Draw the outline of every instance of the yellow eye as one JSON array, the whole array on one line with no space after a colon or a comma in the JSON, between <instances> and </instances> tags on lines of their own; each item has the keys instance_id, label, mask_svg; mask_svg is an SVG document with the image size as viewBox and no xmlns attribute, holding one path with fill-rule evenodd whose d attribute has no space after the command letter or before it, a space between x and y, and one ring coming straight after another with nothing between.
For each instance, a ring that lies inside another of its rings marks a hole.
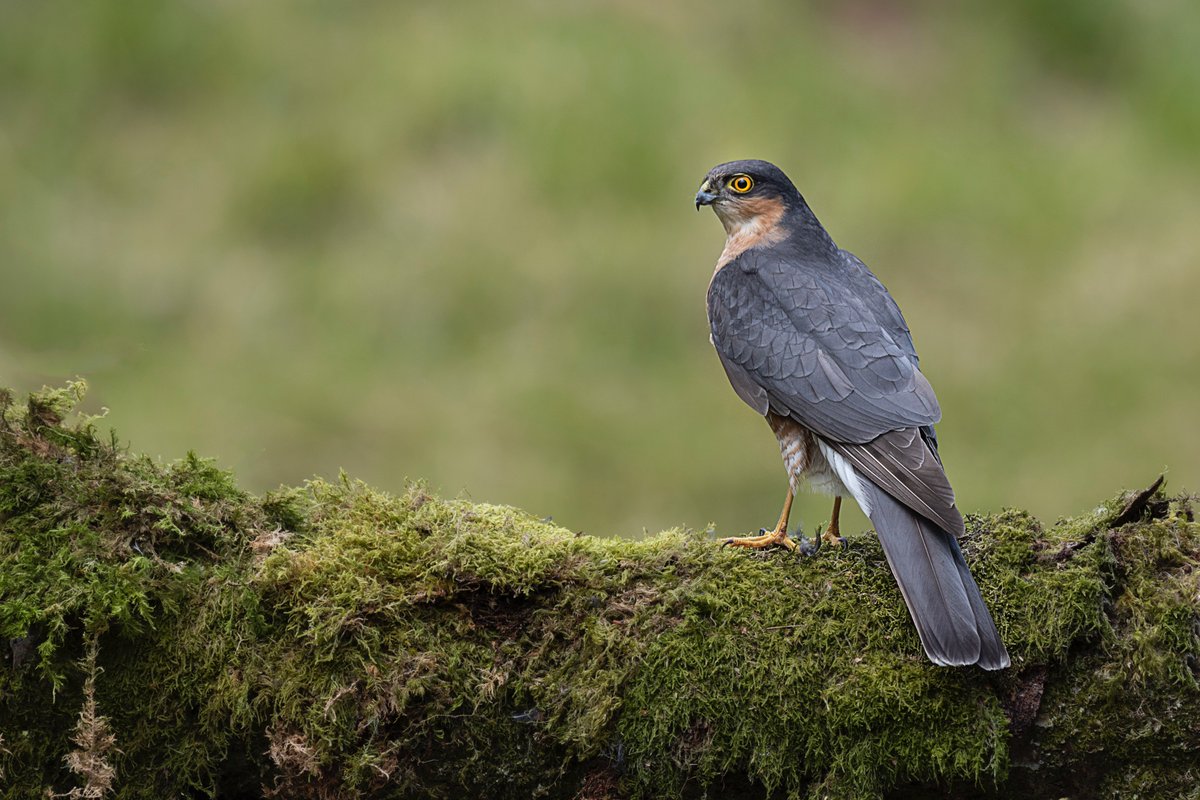
<instances>
[{"instance_id":1,"label":"yellow eye","mask_svg":"<svg viewBox=\"0 0 1200 800\"><path fill-rule=\"evenodd\" d=\"M754 184L753 180L748 176L743 174L735 176L729 181L728 186L735 192L742 194L749 192L752 188Z\"/></svg>"}]
</instances>

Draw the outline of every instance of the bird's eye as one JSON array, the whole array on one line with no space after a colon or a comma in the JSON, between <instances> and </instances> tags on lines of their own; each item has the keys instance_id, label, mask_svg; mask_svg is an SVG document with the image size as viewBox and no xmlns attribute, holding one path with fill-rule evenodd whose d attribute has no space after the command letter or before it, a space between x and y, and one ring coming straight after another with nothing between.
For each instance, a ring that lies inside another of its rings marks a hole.
<instances>
[{"instance_id":1,"label":"bird's eye","mask_svg":"<svg viewBox=\"0 0 1200 800\"><path fill-rule=\"evenodd\" d=\"M728 186L735 192L742 194L749 192L754 184L753 180L747 175L737 175L729 181Z\"/></svg>"}]
</instances>

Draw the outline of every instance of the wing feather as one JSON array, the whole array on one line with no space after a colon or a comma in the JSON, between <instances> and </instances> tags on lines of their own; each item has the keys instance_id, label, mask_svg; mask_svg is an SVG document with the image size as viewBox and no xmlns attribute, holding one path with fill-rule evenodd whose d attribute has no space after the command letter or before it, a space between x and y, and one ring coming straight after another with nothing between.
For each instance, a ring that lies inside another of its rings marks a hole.
<instances>
[{"instance_id":1,"label":"wing feather","mask_svg":"<svg viewBox=\"0 0 1200 800\"><path fill-rule=\"evenodd\" d=\"M750 250L717 272L710 285L708 303L712 340L740 397L761 412L762 395L746 390L749 385L758 386L769 398L770 407L797 419L818 434L834 441L865 443L889 431L934 424L941 417L936 397L917 367L906 327L898 327L887 306L863 300L856 288L854 273L846 264L840 269Z\"/></svg>"},{"instance_id":2,"label":"wing feather","mask_svg":"<svg viewBox=\"0 0 1200 800\"><path fill-rule=\"evenodd\" d=\"M962 518L955 505L954 494L938 459L932 425L941 415L932 387L920 372L910 333L893 299L863 264L848 254L837 264L813 264L807 259L749 251L716 273L709 289L708 306L713 343L737 395L761 415L769 411L796 419L832 446L870 480L908 508L955 534L963 532Z\"/></svg>"},{"instance_id":3,"label":"wing feather","mask_svg":"<svg viewBox=\"0 0 1200 800\"><path fill-rule=\"evenodd\" d=\"M885 434L870 442L861 444L829 441L829 446L848 460L867 478L901 503L922 516L935 522L944 530L956 536L964 534L964 524L961 514L956 507L954 493L940 462L918 429L911 428Z\"/></svg>"}]
</instances>

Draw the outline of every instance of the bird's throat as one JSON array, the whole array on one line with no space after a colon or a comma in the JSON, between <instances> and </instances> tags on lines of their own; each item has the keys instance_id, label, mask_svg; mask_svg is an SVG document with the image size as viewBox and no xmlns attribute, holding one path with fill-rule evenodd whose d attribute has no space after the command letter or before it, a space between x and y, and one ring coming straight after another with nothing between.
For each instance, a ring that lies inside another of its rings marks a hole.
<instances>
[{"instance_id":1,"label":"bird's throat","mask_svg":"<svg viewBox=\"0 0 1200 800\"><path fill-rule=\"evenodd\" d=\"M760 200L751 202L744 202L719 210L718 215L727 233L725 246L717 263L718 270L752 248L776 243L785 238L786 232L780 223L784 215L784 205L779 201Z\"/></svg>"}]
</instances>

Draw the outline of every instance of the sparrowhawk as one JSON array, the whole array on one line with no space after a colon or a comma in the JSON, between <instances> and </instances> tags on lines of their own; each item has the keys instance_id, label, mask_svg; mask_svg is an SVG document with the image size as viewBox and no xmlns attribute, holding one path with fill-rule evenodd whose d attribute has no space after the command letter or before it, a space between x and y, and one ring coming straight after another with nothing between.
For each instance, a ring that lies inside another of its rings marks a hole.
<instances>
[{"instance_id":1,"label":"sparrowhawk","mask_svg":"<svg viewBox=\"0 0 1200 800\"><path fill-rule=\"evenodd\" d=\"M707 301L712 343L737 395L765 418L778 439L788 475L788 493L776 528L762 535L724 540L739 547L798 546L786 533L793 496L803 483L835 495L832 520L822 539L837 542L840 498L849 493L872 521L929 659L939 665L978 665L985 669L1007 668L1010 659L958 545L965 527L939 456L934 426L942 414L932 388L921 372L909 328L891 295L861 260L836 245L787 176L768 161L746 160L717 165L705 177L694 202L712 207L728 235L709 285Z\"/></svg>"}]
</instances>

